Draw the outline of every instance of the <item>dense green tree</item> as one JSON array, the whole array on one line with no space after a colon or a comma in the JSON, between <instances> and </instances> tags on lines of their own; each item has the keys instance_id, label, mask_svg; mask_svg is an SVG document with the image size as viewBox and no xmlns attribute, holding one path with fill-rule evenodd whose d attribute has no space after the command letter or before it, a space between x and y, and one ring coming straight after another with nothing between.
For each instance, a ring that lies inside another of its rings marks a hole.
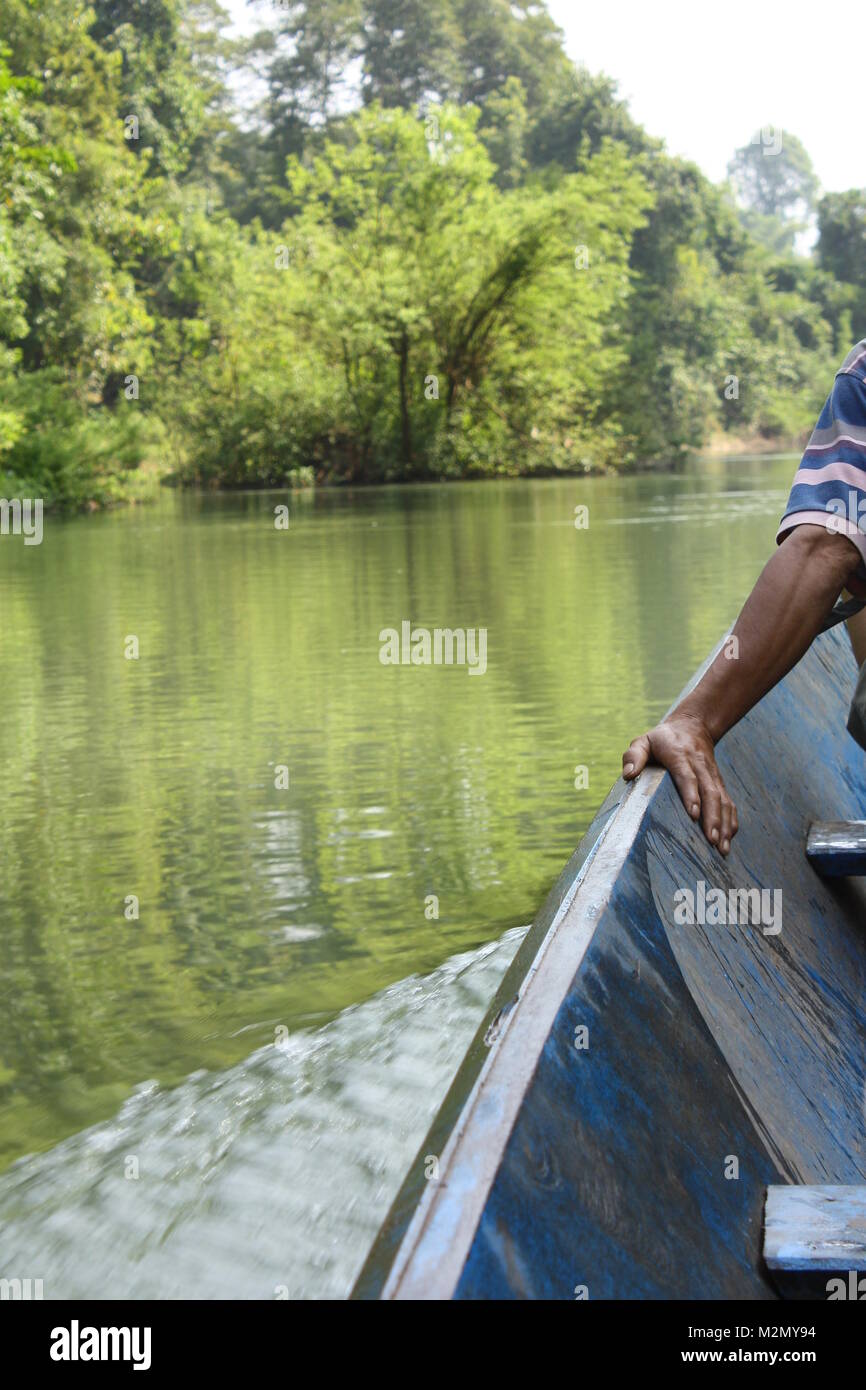
<instances>
[{"instance_id":1,"label":"dense green tree","mask_svg":"<svg viewBox=\"0 0 866 1390\"><path fill-rule=\"evenodd\" d=\"M310 166L293 160L288 177L297 215L275 238L257 238L255 257L240 270L242 289L229 305L222 288L213 295L211 337L220 340L220 354L194 366L204 392L181 392L202 475L227 472L236 481L281 481L293 468L312 462L330 476L377 478L578 467L609 462L621 440L604 404L627 349L616 327L630 288L627 266L631 238L648 197L623 150L611 145L553 191L497 189L493 165L476 133L478 111L450 106L438 108L435 139L425 118L373 105L350 122L347 139L329 142Z\"/></svg>"},{"instance_id":2,"label":"dense green tree","mask_svg":"<svg viewBox=\"0 0 866 1390\"><path fill-rule=\"evenodd\" d=\"M489 96L484 108L480 134L497 170L497 181L502 188L513 188L525 181L528 171L527 144L529 133L529 119L523 85L518 77L509 76L501 88Z\"/></svg>"},{"instance_id":3,"label":"dense green tree","mask_svg":"<svg viewBox=\"0 0 866 1390\"><path fill-rule=\"evenodd\" d=\"M819 237L817 252L819 266L837 279L851 285L866 287L866 189L853 189L845 192L827 194L821 200L818 211Z\"/></svg>"},{"instance_id":4,"label":"dense green tree","mask_svg":"<svg viewBox=\"0 0 866 1390\"><path fill-rule=\"evenodd\" d=\"M645 152L661 153L661 142L652 140L631 117L624 102L617 97L616 84L606 76L590 74L585 67L569 70L534 112L528 143L528 154L533 167L540 168L555 164L567 170L574 169L584 146L596 151L603 139L610 138L620 141L634 154Z\"/></svg>"},{"instance_id":5,"label":"dense green tree","mask_svg":"<svg viewBox=\"0 0 866 1390\"><path fill-rule=\"evenodd\" d=\"M305 476L369 480L670 463L720 430L792 435L806 428L834 359L864 330L863 199L858 192L823 199L816 261L793 252L817 186L806 153L793 135L740 150L731 169L743 207L686 161L674 159L634 121L610 80L572 66L544 4L488 0L293 0L260 9L267 26L248 43L228 42L219 0L5 0L0 63L0 489L34 489L60 505L106 503L147 487L167 469L216 482L265 484Z\"/></svg>"},{"instance_id":6,"label":"dense green tree","mask_svg":"<svg viewBox=\"0 0 866 1390\"><path fill-rule=\"evenodd\" d=\"M776 251L793 250L797 235L807 227L814 215L819 185L809 156L798 137L781 129L766 127L749 143L736 151L728 167L728 174L741 207L744 223L753 235Z\"/></svg>"},{"instance_id":7,"label":"dense green tree","mask_svg":"<svg viewBox=\"0 0 866 1390\"><path fill-rule=\"evenodd\" d=\"M267 142L280 171L287 155L300 154L322 126L342 115L356 100L407 109L449 101L483 107L491 96L500 102L509 79L519 79L529 112L540 112L560 86L566 87L572 70L561 45L561 34L542 5L501 0L288 0L277 8L275 23L250 46L258 67L264 65L268 89L264 107Z\"/></svg>"},{"instance_id":8,"label":"dense green tree","mask_svg":"<svg viewBox=\"0 0 866 1390\"><path fill-rule=\"evenodd\" d=\"M3 19L7 44L0 128L1 163L8 168L2 223L8 293L3 326L4 409L0 445L5 491L37 488L48 501L80 503L95 498L107 500L123 491L122 477L141 459L141 420L129 412L125 418L102 416L97 408L105 384L114 372L137 373L147 361L152 323L127 260L136 232L135 203L139 178L113 114L116 64L87 34L92 14L83 4L47 0L37 8L26 0L10 0Z\"/></svg>"},{"instance_id":9,"label":"dense green tree","mask_svg":"<svg viewBox=\"0 0 866 1390\"><path fill-rule=\"evenodd\" d=\"M510 75L519 78L526 94L527 106L531 112L540 111L560 88L568 83L572 70L562 45L562 33L553 21L544 5L525 0L453 0L454 12L462 37L461 56L462 75L460 101L483 106L489 94L500 91Z\"/></svg>"},{"instance_id":10,"label":"dense green tree","mask_svg":"<svg viewBox=\"0 0 866 1390\"><path fill-rule=\"evenodd\" d=\"M362 92L365 103L378 102L384 106L418 108L428 101L440 102L458 95L461 83L461 35L450 0L365 0L361 32L362 72Z\"/></svg>"}]
</instances>

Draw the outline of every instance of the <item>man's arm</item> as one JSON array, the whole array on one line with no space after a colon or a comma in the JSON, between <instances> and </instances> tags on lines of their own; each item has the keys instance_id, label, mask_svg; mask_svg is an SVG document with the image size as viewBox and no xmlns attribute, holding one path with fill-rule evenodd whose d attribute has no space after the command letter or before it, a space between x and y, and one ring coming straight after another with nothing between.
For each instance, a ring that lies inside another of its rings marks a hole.
<instances>
[{"instance_id":1,"label":"man's arm","mask_svg":"<svg viewBox=\"0 0 866 1390\"><path fill-rule=\"evenodd\" d=\"M633 780L650 761L669 770L684 806L693 819L700 819L705 836L726 856L738 827L736 810L724 786L713 752L715 744L799 661L821 629L842 588L849 586L860 563L860 552L850 539L816 524L797 525L766 564L731 633L738 639L738 658L726 658L722 649L698 684L660 724L632 742L623 757L623 778Z\"/></svg>"}]
</instances>

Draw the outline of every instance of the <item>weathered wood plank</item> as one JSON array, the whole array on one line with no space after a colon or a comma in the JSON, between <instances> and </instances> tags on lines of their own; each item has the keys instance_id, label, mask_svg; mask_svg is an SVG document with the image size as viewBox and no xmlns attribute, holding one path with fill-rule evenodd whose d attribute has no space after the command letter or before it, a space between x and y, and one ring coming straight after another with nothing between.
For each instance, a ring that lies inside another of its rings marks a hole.
<instances>
[{"instance_id":1,"label":"weathered wood plank","mask_svg":"<svg viewBox=\"0 0 866 1390\"><path fill-rule=\"evenodd\" d=\"M764 1257L768 1268L789 1271L812 1271L866 1270L866 1186L785 1186L768 1186L765 1210Z\"/></svg>"},{"instance_id":2,"label":"weathered wood plank","mask_svg":"<svg viewBox=\"0 0 866 1390\"><path fill-rule=\"evenodd\" d=\"M807 836L806 855L816 870L822 877L856 876L866 875L866 821L815 822L811 825Z\"/></svg>"},{"instance_id":3,"label":"weathered wood plank","mask_svg":"<svg viewBox=\"0 0 866 1390\"><path fill-rule=\"evenodd\" d=\"M511 1004L506 1021L485 1041L487 1018L371 1252L354 1291L361 1298L739 1300L788 1296L791 1282L829 1299L828 1280L858 1262L848 1234L834 1247L829 1271L769 1269L763 1258L761 1229L768 1185L778 1184L782 1172L798 1183L866 1184L866 878L822 879L803 853L808 821L851 821L866 814L866 762L844 727L857 670L847 637L838 631L822 635L794 670L719 743L719 766L740 812L740 832L724 860L688 817L668 776L649 768L629 791L620 786L528 938L530 944L498 1005ZM759 890L762 920L683 923L677 894L712 888L730 893ZM775 933L765 933L765 893L774 900ZM428 1181L426 1156L439 1155L440 1181ZM775 913L776 892L784 887L784 921Z\"/></svg>"}]
</instances>

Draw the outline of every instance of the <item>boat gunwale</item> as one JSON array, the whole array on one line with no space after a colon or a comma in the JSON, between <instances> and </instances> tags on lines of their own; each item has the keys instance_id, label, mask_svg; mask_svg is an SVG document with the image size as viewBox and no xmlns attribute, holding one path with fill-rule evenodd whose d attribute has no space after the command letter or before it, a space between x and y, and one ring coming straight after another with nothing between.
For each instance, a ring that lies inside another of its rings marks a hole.
<instances>
[{"instance_id":1,"label":"boat gunwale","mask_svg":"<svg viewBox=\"0 0 866 1390\"><path fill-rule=\"evenodd\" d=\"M591 851L530 963L514 1007L507 1013L439 1160L441 1179L427 1184L382 1291L383 1299L423 1298L448 1299L453 1296L512 1131L565 994L582 963L607 902L664 774L663 769L652 768L630 787L592 845ZM456 1182L458 1167L471 1174L469 1183ZM492 1125L480 1112L495 1112Z\"/></svg>"},{"instance_id":2,"label":"boat gunwale","mask_svg":"<svg viewBox=\"0 0 866 1390\"><path fill-rule=\"evenodd\" d=\"M392 1299L410 1298L449 1299L454 1294L509 1138L539 1062L550 1027L590 945L602 911L652 800L667 774L663 768L650 766L632 783L617 779L557 880L518 951L480 1025L359 1273L350 1297ZM536 1019L536 1051L518 1054L519 1088L504 1059L516 1019L523 1020L536 998L541 973L552 975L546 986L546 1028ZM572 914L586 910L579 948L566 963L556 960L554 970L543 970L555 942L564 940L563 928ZM495 1085L508 1097L493 1145L483 1125L472 1125L482 1105L495 1102ZM477 1130L480 1140L476 1156L484 1175L474 1174L461 1198L456 1198L456 1173ZM435 1243L432 1222L446 1220L448 1203L457 1208L449 1238L432 1252L432 1267L423 1273L424 1241ZM726 641L727 631L685 686L674 706L697 684ZM424 1163L443 1139L437 1181L425 1181ZM590 902L596 872L606 874L600 901Z\"/></svg>"}]
</instances>

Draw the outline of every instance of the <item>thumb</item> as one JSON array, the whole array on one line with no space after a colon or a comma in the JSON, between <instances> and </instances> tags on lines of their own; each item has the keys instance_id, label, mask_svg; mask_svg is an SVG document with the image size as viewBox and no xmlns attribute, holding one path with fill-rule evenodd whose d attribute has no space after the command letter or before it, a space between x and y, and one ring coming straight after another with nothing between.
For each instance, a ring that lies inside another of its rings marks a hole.
<instances>
[{"instance_id":1,"label":"thumb","mask_svg":"<svg viewBox=\"0 0 866 1390\"><path fill-rule=\"evenodd\" d=\"M623 777L627 780L632 780L643 770L650 758L651 748L649 736L645 733L633 741L622 757Z\"/></svg>"}]
</instances>

